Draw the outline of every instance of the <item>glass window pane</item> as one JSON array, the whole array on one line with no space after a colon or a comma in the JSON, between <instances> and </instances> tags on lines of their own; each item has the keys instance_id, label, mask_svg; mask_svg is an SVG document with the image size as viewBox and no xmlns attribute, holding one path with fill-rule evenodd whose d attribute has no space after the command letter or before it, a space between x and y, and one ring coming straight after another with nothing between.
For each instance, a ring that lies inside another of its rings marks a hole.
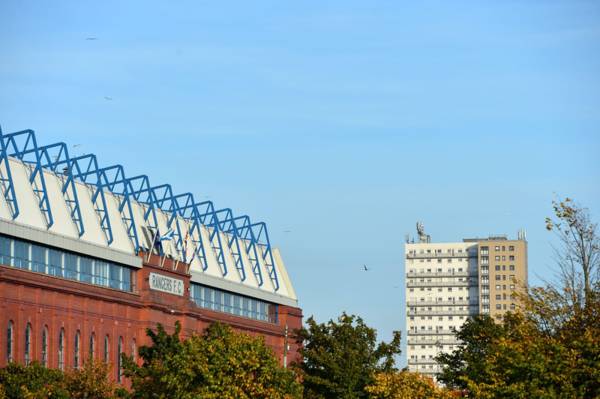
<instances>
[{"instance_id":1,"label":"glass window pane","mask_svg":"<svg viewBox=\"0 0 600 399\"><path fill-rule=\"evenodd\" d=\"M224 293L224 302L223 311L228 313L232 313L231 304L231 299L232 301L231 294L229 293Z\"/></svg>"},{"instance_id":2,"label":"glass window pane","mask_svg":"<svg viewBox=\"0 0 600 399\"><path fill-rule=\"evenodd\" d=\"M84 282L91 283L92 283L92 259L85 257L80 257L80 280Z\"/></svg>"},{"instance_id":3,"label":"glass window pane","mask_svg":"<svg viewBox=\"0 0 600 399\"><path fill-rule=\"evenodd\" d=\"M234 295L233 301L234 313L236 315L241 315L241 305L240 303L241 297L237 295Z\"/></svg>"},{"instance_id":4,"label":"glass window pane","mask_svg":"<svg viewBox=\"0 0 600 399\"><path fill-rule=\"evenodd\" d=\"M214 304L215 302L214 310L218 311L222 311L222 292L217 290L215 290L214 293Z\"/></svg>"},{"instance_id":5,"label":"glass window pane","mask_svg":"<svg viewBox=\"0 0 600 399\"><path fill-rule=\"evenodd\" d=\"M15 252L15 266L20 268L29 269L29 244L25 242L21 241L15 240L14 244Z\"/></svg>"},{"instance_id":6,"label":"glass window pane","mask_svg":"<svg viewBox=\"0 0 600 399\"><path fill-rule=\"evenodd\" d=\"M110 281L109 286L112 288L116 289L120 289L121 271L121 267L117 265L113 264L109 264Z\"/></svg>"},{"instance_id":7,"label":"glass window pane","mask_svg":"<svg viewBox=\"0 0 600 399\"><path fill-rule=\"evenodd\" d=\"M46 273L46 248L36 245L32 245L32 270L37 272Z\"/></svg>"},{"instance_id":8,"label":"glass window pane","mask_svg":"<svg viewBox=\"0 0 600 399\"><path fill-rule=\"evenodd\" d=\"M242 304L242 315L245 317L249 317L249 308L250 310L249 298L245 297L243 297Z\"/></svg>"},{"instance_id":9,"label":"glass window pane","mask_svg":"<svg viewBox=\"0 0 600 399\"><path fill-rule=\"evenodd\" d=\"M62 277L64 272L62 264L62 252L52 249L48 249L49 269L49 274Z\"/></svg>"},{"instance_id":10,"label":"glass window pane","mask_svg":"<svg viewBox=\"0 0 600 399\"><path fill-rule=\"evenodd\" d=\"M65 253L64 255L65 271L64 269L65 274L64 276L69 279L73 279L76 280L77 278L77 262L78 258L75 254Z\"/></svg>"},{"instance_id":11,"label":"glass window pane","mask_svg":"<svg viewBox=\"0 0 600 399\"><path fill-rule=\"evenodd\" d=\"M122 267L122 285L121 289L127 291L131 291L131 271L130 269L126 267Z\"/></svg>"},{"instance_id":12,"label":"glass window pane","mask_svg":"<svg viewBox=\"0 0 600 399\"><path fill-rule=\"evenodd\" d=\"M0 237L0 264L7 265L12 265L11 260L11 239L7 237L1 236Z\"/></svg>"},{"instance_id":13,"label":"glass window pane","mask_svg":"<svg viewBox=\"0 0 600 399\"><path fill-rule=\"evenodd\" d=\"M94 263L95 284L106 286L108 286L109 278L108 273L109 267L108 263L103 261L95 260Z\"/></svg>"}]
</instances>

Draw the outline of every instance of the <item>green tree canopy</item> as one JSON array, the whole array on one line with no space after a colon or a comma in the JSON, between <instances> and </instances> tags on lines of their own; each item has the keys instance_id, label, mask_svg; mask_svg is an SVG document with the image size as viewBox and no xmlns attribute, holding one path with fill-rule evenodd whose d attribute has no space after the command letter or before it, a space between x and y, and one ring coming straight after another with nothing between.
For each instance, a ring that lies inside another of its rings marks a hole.
<instances>
[{"instance_id":1,"label":"green tree canopy","mask_svg":"<svg viewBox=\"0 0 600 399\"><path fill-rule=\"evenodd\" d=\"M444 388L436 386L433 380L429 377L416 373L404 370L399 372L392 372L380 373L375 376L373 384L365 387L370 399L448 399L459 396L454 393Z\"/></svg>"},{"instance_id":2,"label":"green tree canopy","mask_svg":"<svg viewBox=\"0 0 600 399\"><path fill-rule=\"evenodd\" d=\"M296 398L301 396L301 388L294 373L281 367L270 348L265 345L262 338L255 338L243 333L236 333L228 326L216 323L207 328L202 335L195 335L183 342L179 337L181 326L177 321L174 333L169 335L160 324L155 332L147 330L153 345L141 347L138 351L144 363L140 366L128 358L124 358L124 374L132 380L132 398L172 398L176 399L201 398L258 398Z\"/></svg>"},{"instance_id":3,"label":"green tree canopy","mask_svg":"<svg viewBox=\"0 0 600 399\"><path fill-rule=\"evenodd\" d=\"M557 234L561 245L556 252L559 269L559 278L540 287L529 288L521 297L521 307L517 313L508 313L500 324L496 324L490 317L484 316L468 320L456 336L464 343L452 353L439 355L438 360L444 367L439 379L450 386L466 390L472 398L600 398L600 294L599 271L600 248L596 231L596 224L592 223L587 209L579 207L570 199L553 202L554 218L546 218L546 227Z\"/></svg>"},{"instance_id":4,"label":"green tree canopy","mask_svg":"<svg viewBox=\"0 0 600 399\"><path fill-rule=\"evenodd\" d=\"M34 362L28 366L24 366L11 361L5 368L0 369L0 398L4 397L7 399L38 398L67 399L69 395L64 385L64 375L62 371L44 367L38 363Z\"/></svg>"},{"instance_id":5,"label":"green tree canopy","mask_svg":"<svg viewBox=\"0 0 600 399\"><path fill-rule=\"evenodd\" d=\"M304 361L296 366L301 372L304 388L304 394L306 398L368 398L365 387L373 383L375 374L382 372L391 372L396 370L394 356L400 354L400 332L395 331L391 343L377 343L377 335L375 330L367 326L360 317L343 313L336 322L331 320L327 323L318 324L312 317L307 320L308 327L299 331L298 336L303 342L303 348L301 352Z\"/></svg>"}]
</instances>

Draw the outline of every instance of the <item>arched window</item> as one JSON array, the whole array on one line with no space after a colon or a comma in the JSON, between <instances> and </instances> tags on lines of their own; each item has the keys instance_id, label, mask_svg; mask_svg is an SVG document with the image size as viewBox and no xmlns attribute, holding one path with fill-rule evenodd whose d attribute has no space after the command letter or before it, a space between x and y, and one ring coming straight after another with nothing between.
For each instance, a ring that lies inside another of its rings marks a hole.
<instances>
[{"instance_id":1,"label":"arched window","mask_svg":"<svg viewBox=\"0 0 600 399\"><path fill-rule=\"evenodd\" d=\"M58 347L58 367L60 370L64 370L64 337L65 335L64 328L61 328L59 336Z\"/></svg>"},{"instance_id":2,"label":"arched window","mask_svg":"<svg viewBox=\"0 0 600 399\"><path fill-rule=\"evenodd\" d=\"M7 350L6 354L7 358L7 363L13 361L13 357L14 337L14 325L11 319L8 324L7 333L7 341L6 339L7 346Z\"/></svg>"},{"instance_id":3,"label":"arched window","mask_svg":"<svg viewBox=\"0 0 600 399\"><path fill-rule=\"evenodd\" d=\"M136 339L134 338L132 339L131 350L131 356L134 362L137 360L137 350Z\"/></svg>"},{"instance_id":4,"label":"arched window","mask_svg":"<svg viewBox=\"0 0 600 399\"><path fill-rule=\"evenodd\" d=\"M80 332L79 329L76 333L74 343L74 369L78 369L80 365Z\"/></svg>"},{"instance_id":5,"label":"arched window","mask_svg":"<svg viewBox=\"0 0 600 399\"><path fill-rule=\"evenodd\" d=\"M42 366L47 367L48 363L48 333L48 329L45 325L42 334L42 345L41 358Z\"/></svg>"},{"instance_id":6,"label":"arched window","mask_svg":"<svg viewBox=\"0 0 600 399\"><path fill-rule=\"evenodd\" d=\"M104 354L103 358L105 363L108 363L109 359L109 336L108 333L105 337L104 344Z\"/></svg>"},{"instance_id":7,"label":"arched window","mask_svg":"<svg viewBox=\"0 0 600 399\"><path fill-rule=\"evenodd\" d=\"M117 368L117 381L121 383L122 371L122 366L121 355L123 348L123 338L119 336L118 345Z\"/></svg>"},{"instance_id":8,"label":"arched window","mask_svg":"<svg viewBox=\"0 0 600 399\"><path fill-rule=\"evenodd\" d=\"M27 366L30 364L31 360L31 325L32 324L28 323L27 324L25 332L25 348L24 357L25 365Z\"/></svg>"},{"instance_id":9,"label":"arched window","mask_svg":"<svg viewBox=\"0 0 600 399\"><path fill-rule=\"evenodd\" d=\"M95 357L95 333L93 333L90 335L89 348L89 357L92 361Z\"/></svg>"}]
</instances>

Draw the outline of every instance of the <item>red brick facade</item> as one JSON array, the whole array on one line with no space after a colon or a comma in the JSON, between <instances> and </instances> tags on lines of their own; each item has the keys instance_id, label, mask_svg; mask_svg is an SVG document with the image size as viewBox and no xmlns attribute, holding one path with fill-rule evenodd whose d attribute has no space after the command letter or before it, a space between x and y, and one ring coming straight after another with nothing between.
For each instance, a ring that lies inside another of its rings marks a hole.
<instances>
[{"instance_id":1,"label":"red brick facade","mask_svg":"<svg viewBox=\"0 0 600 399\"><path fill-rule=\"evenodd\" d=\"M266 344L272 348L281 362L283 362L286 324L289 330L287 363L298 359L298 346L292 336L294 330L302 326L302 309L282 305L278 306L278 324L245 318L198 307L189 298L190 275L183 270L187 265L179 263L177 272L173 270L170 260L165 261L163 267L159 267L160 259L153 255L136 274L134 292L130 293L0 265L0 367L5 366L7 361L7 328L11 320L14 326L13 359L22 364L25 360L25 333L27 324L31 323L31 360L42 361L42 332L47 326L48 334L48 367L58 367L58 344L60 331L64 328L65 335L64 356L65 368L73 367L75 359L75 334L80 331L80 359L88 359L90 350L90 336L94 333L95 359L104 359L104 339L109 336L109 360L115 370L119 337L123 340L123 351L128 354L143 345L150 344L144 329L155 327L157 323L163 324L167 331L172 331L176 320L181 321L183 337L199 333L212 322L219 321L229 324L236 330L264 337ZM148 276L152 272L184 280L185 296L178 296L150 289Z\"/></svg>"}]
</instances>

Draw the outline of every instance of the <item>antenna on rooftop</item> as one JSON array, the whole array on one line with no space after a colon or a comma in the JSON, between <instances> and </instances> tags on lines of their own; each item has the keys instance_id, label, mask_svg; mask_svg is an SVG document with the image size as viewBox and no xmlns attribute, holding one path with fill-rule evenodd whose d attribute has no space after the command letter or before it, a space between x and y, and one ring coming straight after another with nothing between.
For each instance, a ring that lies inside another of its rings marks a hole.
<instances>
[{"instance_id":1,"label":"antenna on rooftop","mask_svg":"<svg viewBox=\"0 0 600 399\"><path fill-rule=\"evenodd\" d=\"M424 230L424 226L422 222L417 222L416 226L417 230L417 233L419 237L419 242L422 243L430 243L431 239L429 235L426 234Z\"/></svg>"}]
</instances>

